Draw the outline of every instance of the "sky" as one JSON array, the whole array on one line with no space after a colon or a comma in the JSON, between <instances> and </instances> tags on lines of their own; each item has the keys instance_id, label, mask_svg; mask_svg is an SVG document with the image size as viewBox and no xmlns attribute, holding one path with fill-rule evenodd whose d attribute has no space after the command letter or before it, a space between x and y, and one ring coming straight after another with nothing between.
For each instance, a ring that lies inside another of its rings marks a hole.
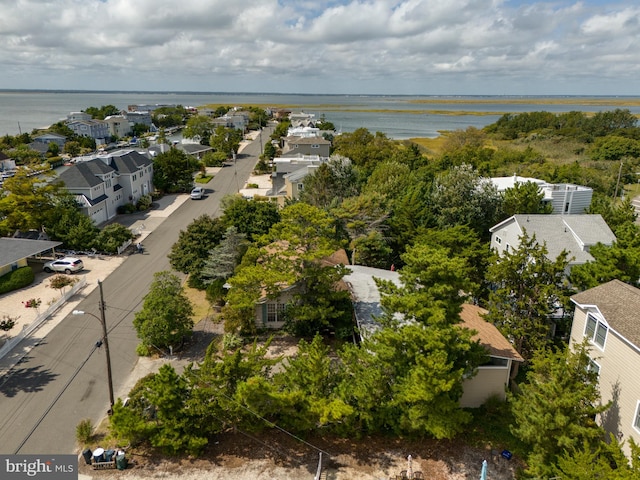
<instances>
[{"instance_id":1,"label":"sky","mask_svg":"<svg viewBox=\"0 0 640 480\"><path fill-rule=\"evenodd\" d=\"M134 91L179 91L346 94L462 95L640 95L640 2L636 0L584 0L580 1L514 0L127 0L0 0L0 89L44 89Z\"/></svg>"}]
</instances>

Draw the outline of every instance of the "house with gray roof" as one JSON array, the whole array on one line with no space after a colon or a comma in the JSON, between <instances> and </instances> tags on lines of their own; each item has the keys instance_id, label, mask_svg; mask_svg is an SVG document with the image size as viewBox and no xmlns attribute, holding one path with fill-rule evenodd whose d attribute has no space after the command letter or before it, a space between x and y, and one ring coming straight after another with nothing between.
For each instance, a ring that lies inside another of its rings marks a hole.
<instances>
[{"instance_id":1,"label":"house with gray roof","mask_svg":"<svg viewBox=\"0 0 640 480\"><path fill-rule=\"evenodd\" d=\"M565 250L569 253L569 269L574 265L593 261L589 248L599 243L610 246L617 239L600 214L555 215L535 214L517 214L501 222L490 229L491 235L491 248L501 255L519 247L521 238L525 232L530 237L534 236L539 244L546 244L549 259L554 260Z\"/></svg>"},{"instance_id":2,"label":"house with gray roof","mask_svg":"<svg viewBox=\"0 0 640 480\"><path fill-rule=\"evenodd\" d=\"M108 124L106 122L99 120L76 120L65 123L76 135L92 138L99 144L106 143L106 139L110 137L109 128Z\"/></svg>"},{"instance_id":3,"label":"house with gray roof","mask_svg":"<svg viewBox=\"0 0 640 480\"><path fill-rule=\"evenodd\" d=\"M22 267L28 266L28 258L37 256L50 251L54 254L56 247L61 246L63 242L22 238L10 238L2 237L0 240L0 276Z\"/></svg>"},{"instance_id":4,"label":"house with gray roof","mask_svg":"<svg viewBox=\"0 0 640 480\"><path fill-rule=\"evenodd\" d=\"M637 314L640 310L640 290L618 280L613 280L570 297L576 306L571 330L570 347L580 344L586 339L590 345L589 354L592 368L598 373L598 384L602 402L612 402L611 408L599 415L599 419L605 430L612 433L620 440L625 440L624 448L626 453L630 454L628 442L629 437L640 444L640 383L638 375L640 371L640 318Z\"/></svg>"},{"instance_id":5,"label":"house with gray roof","mask_svg":"<svg viewBox=\"0 0 640 480\"><path fill-rule=\"evenodd\" d=\"M283 143L282 152L283 150L282 157L296 156L303 155L308 155L324 157L329 157L330 154L331 142L322 137L309 137L289 136L282 139Z\"/></svg>"},{"instance_id":6,"label":"house with gray roof","mask_svg":"<svg viewBox=\"0 0 640 480\"><path fill-rule=\"evenodd\" d=\"M83 212L93 220L95 224L100 224L114 217L117 213L117 208L128 203L135 203L144 195L152 193L153 167L152 159L134 150L124 150L97 157L88 161L76 163L60 174L57 180L63 182L66 189L75 196L82 207Z\"/></svg>"}]
</instances>

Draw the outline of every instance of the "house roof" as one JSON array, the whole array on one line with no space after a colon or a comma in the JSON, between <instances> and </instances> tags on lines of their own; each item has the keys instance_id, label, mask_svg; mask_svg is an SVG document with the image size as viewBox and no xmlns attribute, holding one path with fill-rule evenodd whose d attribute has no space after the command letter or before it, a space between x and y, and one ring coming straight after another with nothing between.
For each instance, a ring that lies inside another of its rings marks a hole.
<instances>
[{"instance_id":1,"label":"house roof","mask_svg":"<svg viewBox=\"0 0 640 480\"><path fill-rule=\"evenodd\" d=\"M135 150L128 150L130 151L117 152L114 154L109 155L110 165L121 174L125 173L136 173L140 168L140 167L152 164L152 160Z\"/></svg>"},{"instance_id":2,"label":"house roof","mask_svg":"<svg viewBox=\"0 0 640 480\"><path fill-rule=\"evenodd\" d=\"M600 214L547 215L543 214L519 214L509 218L491 228L489 232L494 233L513 223L517 225L521 233L526 232L530 237L534 235L540 244L546 243L549 258L554 259L564 250L569 251L569 258L574 257L569 263L576 264L585 263L594 259L589 253L588 248L598 243L610 245L617 239Z\"/></svg>"},{"instance_id":3,"label":"house roof","mask_svg":"<svg viewBox=\"0 0 640 480\"><path fill-rule=\"evenodd\" d=\"M491 356L509 359L522 362L524 360L511 344L500 332L494 325L486 321L483 316L488 311L476 305L467 304L463 304L460 316L463 325L469 329L477 332L471 339L476 340L489 351Z\"/></svg>"},{"instance_id":4,"label":"house roof","mask_svg":"<svg viewBox=\"0 0 640 480\"><path fill-rule=\"evenodd\" d=\"M34 240L19 238L10 238L2 237L0 240L0 266L4 266L11 265L25 258L36 255L59 246L63 242L39 240Z\"/></svg>"},{"instance_id":5,"label":"house roof","mask_svg":"<svg viewBox=\"0 0 640 480\"><path fill-rule=\"evenodd\" d=\"M184 152L192 155L195 154L212 151L212 147L205 145L186 143L188 144L177 144L177 148L184 151Z\"/></svg>"},{"instance_id":6,"label":"house roof","mask_svg":"<svg viewBox=\"0 0 640 480\"><path fill-rule=\"evenodd\" d=\"M76 163L60 174L58 178L64 183L67 189L79 189L90 188L102 184L103 180L96 175L111 172L114 170L99 159L95 159L90 161Z\"/></svg>"},{"instance_id":7,"label":"house roof","mask_svg":"<svg viewBox=\"0 0 640 480\"><path fill-rule=\"evenodd\" d=\"M290 137L286 137L285 140L288 143L294 145L310 144L327 145L331 145L330 141L322 137L302 137L292 136Z\"/></svg>"},{"instance_id":8,"label":"house roof","mask_svg":"<svg viewBox=\"0 0 640 480\"><path fill-rule=\"evenodd\" d=\"M394 271L356 265L346 265L351 272L343 278L351 293L357 322L359 327L365 336L380 328L376 318L384 314L380 304L381 298L380 293L376 284L374 278L392 281L396 286L401 286L399 271ZM487 311L474 305L464 304L460 316L462 325L477 332L472 338L477 341L488 350L491 356L510 359L517 361L523 361L523 359L496 327L485 320L481 315Z\"/></svg>"},{"instance_id":9,"label":"house roof","mask_svg":"<svg viewBox=\"0 0 640 480\"><path fill-rule=\"evenodd\" d=\"M597 309L602 315L610 327L640 350L640 318L637 314L640 310L640 290L619 280L613 280L572 296L571 300L581 308L585 309L591 307Z\"/></svg>"}]
</instances>

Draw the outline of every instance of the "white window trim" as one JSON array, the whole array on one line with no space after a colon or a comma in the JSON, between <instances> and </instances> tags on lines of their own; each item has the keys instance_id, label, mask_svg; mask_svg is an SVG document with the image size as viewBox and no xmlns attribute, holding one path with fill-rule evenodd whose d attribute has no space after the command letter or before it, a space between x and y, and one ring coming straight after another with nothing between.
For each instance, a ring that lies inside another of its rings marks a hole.
<instances>
[{"instance_id":1,"label":"white window trim","mask_svg":"<svg viewBox=\"0 0 640 480\"><path fill-rule=\"evenodd\" d=\"M592 369L592 365L594 365L597 367L597 371L596 374L599 378L601 370L601 365L593 359L590 358L589 364L587 367L588 371L591 371Z\"/></svg>"},{"instance_id":2,"label":"white window trim","mask_svg":"<svg viewBox=\"0 0 640 480\"><path fill-rule=\"evenodd\" d=\"M640 400L638 400L637 403L634 415L632 421L632 427L636 432L640 433Z\"/></svg>"},{"instance_id":3,"label":"white window trim","mask_svg":"<svg viewBox=\"0 0 640 480\"><path fill-rule=\"evenodd\" d=\"M588 338L590 343L602 351L604 351L606 346L607 341L609 334L609 327L607 323L599 319L594 315L590 312L588 312L585 321L585 325L583 333L583 336ZM600 326L606 328L606 332L603 344L601 347L595 340L598 330ZM596 323L593 335L588 337L587 331L587 327L590 315L594 319Z\"/></svg>"},{"instance_id":4,"label":"white window trim","mask_svg":"<svg viewBox=\"0 0 640 480\"><path fill-rule=\"evenodd\" d=\"M496 235L495 240L497 244L501 244L502 242L502 241L501 237L497 236Z\"/></svg>"}]
</instances>

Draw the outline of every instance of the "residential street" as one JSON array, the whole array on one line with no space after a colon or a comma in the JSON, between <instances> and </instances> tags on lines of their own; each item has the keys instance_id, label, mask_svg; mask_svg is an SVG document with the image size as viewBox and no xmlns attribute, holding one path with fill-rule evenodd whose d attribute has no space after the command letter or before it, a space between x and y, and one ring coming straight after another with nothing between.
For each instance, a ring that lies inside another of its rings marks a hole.
<instances>
[{"instance_id":1,"label":"residential street","mask_svg":"<svg viewBox=\"0 0 640 480\"><path fill-rule=\"evenodd\" d=\"M98 320L90 315L78 316L68 315L0 381L0 452L7 454L59 454L76 452L75 429L80 420L88 418L97 423L106 414L108 407L108 395L104 348L95 349L96 341L101 338L101 326ZM155 272L170 269L167 256L180 231L201 214L219 215L220 201L225 195L236 193L248 178L262 149L256 139L245 147L234 164L224 167L206 187L208 195L202 200L187 200L157 226L144 240L145 255L131 255L107 277L103 279L103 287L112 363L114 389L117 397L138 359L135 349L138 342L132 324L134 314L140 307ZM99 316L99 290L95 289L74 308ZM270 129L265 129L261 137L263 143L269 139Z\"/></svg>"}]
</instances>

